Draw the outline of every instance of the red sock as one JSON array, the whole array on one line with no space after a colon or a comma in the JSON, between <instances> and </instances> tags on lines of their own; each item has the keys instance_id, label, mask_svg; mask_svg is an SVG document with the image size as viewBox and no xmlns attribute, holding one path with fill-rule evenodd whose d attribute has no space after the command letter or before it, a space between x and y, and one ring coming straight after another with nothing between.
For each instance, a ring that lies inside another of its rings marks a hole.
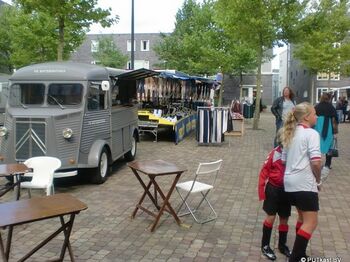
<instances>
[{"instance_id":1,"label":"red sock","mask_svg":"<svg viewBox=\"0 0 350 262\"><path fill-rule=\"evenodd\" d=\"M296 233L296 235L298 231L301 227L303 223L299 221L298 220L295 227Z\"/></svg>"},{"instance_id":2,"label":"red sock","mask_svg":"<svg viewBox=\"0 0 350 262\"><path fill-rule=\"evenodd\" d=\"M299 229L297 233L299 235L308 240L311 238L311 234L301 229Z\"/></svg>"}]
</instances>

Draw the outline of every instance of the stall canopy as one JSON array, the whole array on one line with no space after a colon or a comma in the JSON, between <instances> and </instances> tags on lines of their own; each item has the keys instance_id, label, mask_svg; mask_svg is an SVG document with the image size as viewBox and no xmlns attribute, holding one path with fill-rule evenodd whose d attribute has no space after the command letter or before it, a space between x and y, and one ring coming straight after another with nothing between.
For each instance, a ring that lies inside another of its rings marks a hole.
<instances>
[{"instance_id":1,"label":"stall canopy","mask_svg":"<svg viewBox=\"0 0 350 262\"><path fill-rule=\"evenodd\" d=\"M192 80L193 79L197 81L204 82L202 83L214 84L216 81L214 79L202 77L200 76L192 76Z\"/></svg>"},{"instance_id":2,"label":"stall canopy","mask_svg":"<svg viewBox=\"0 0 350 262\"><path fill-rule=\"evenodd\" d=\"M183 80L192 80L193 78L191 76L184 73L180 71L172 70L159 70L160 74L159 73L159 77L164 78L178 79Z\"/></svg>"},{"instance_id":3,"label":"stall canopy","mask_svg":"<svg viewBox=\"0 0 350 262\"><path fill-rule=\"evenodd\" d=\"M116 76L118 79L123 80L138 80L154 76L159 75L159 72L143 68L140 68L140 69L128 71L122 73Z\"/></svg>"}]
</instances>

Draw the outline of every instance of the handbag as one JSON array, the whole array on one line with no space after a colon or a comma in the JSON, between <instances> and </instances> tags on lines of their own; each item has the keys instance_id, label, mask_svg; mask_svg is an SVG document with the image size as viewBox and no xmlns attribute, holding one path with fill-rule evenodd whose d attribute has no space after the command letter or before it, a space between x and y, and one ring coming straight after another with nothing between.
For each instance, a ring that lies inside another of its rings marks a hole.
<instances>
[{"instance_id":1,"label":"handbag","mask_svg":"<svg viewBox=\"0 0 350 262\"><path fill-rule=\"evenodd\" d=\"M335 157L339 157L339 155L337 143L337 138L333 138L333 143L331 148L330 149L328 153L329 156Z\"/></svg>"}]
</instances>

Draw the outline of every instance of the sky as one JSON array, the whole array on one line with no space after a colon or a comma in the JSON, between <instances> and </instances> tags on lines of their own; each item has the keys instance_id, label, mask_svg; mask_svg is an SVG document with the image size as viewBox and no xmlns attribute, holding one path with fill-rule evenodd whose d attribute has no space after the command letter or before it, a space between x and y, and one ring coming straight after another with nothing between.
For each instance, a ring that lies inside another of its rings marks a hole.
<instances>
[{"instance_id":1,"label":"sky","mask_svg":"<svg viewBox=\"0 0 350 262\"><path fill-rule=\"evenodd\" d=\"M175 16L178 10L182 8L184 0L134 0L134 18L135 28L134 26L135 33L147 33L172 32L175 27ZM131 6L132 0L98 0L99 7L106 9L110 7L113 15L119 15L119 23L110 28L104 29L97 25L91 27L90 33L131 33Z\"/></svg>"}]
</instances>

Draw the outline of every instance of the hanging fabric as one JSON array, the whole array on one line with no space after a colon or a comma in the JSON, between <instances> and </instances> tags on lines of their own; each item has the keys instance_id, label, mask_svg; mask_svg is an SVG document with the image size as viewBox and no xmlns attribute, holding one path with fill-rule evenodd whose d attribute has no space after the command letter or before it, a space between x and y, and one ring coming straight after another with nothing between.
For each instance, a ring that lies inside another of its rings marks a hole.
<instances>
[{"instance_id":1,"label":"hanging fabric","mask_svg":"<svg viewBox=\"0 0 350 262\"><path fill-rule=\"evenodd\" d=\"M223 107L197 107L197 141L201 144L220 143L224 141L224 134L227 130L229 117L228 118L229 112L229 108Z\"/></svg>"}]
</instances>

